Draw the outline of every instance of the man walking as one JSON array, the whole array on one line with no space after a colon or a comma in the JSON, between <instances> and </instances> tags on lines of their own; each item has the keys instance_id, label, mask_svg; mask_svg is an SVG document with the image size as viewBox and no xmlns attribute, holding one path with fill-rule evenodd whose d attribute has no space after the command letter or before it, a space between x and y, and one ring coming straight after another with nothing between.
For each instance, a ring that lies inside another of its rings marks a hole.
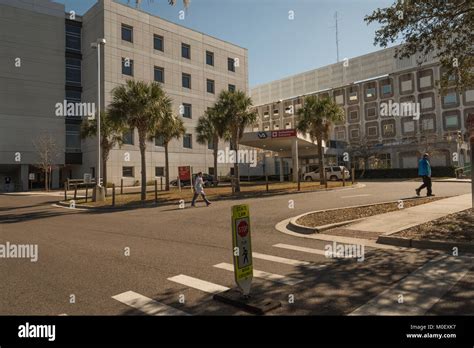
<instances>
[{"instance_id":1,"label":"man walking","mask_svg":"<svg viewBox=\"0 0 474 348\"><path fill-rule=\"evenodd\" d=\"M191 205L193 207L195 207L195 202L199 195L201 195L207 206L210 206L212 204L207 199L204 192L203 188L204 184L202 176L202 172L199 172L196 177L194 185L194 190L195 190Z\"/></svg>"},{"instance_id":2,"label":"man walking","mask_svg":"<svg viewBox=\"0 0 474 348\"><path fill-rule=\"evenodd\" d=\"M427 196L435 196L432 193L431 171L431 168L429 160L429 153L424 153L423 158L419 160L418 169L418 175L422 177L423 181L423 183L419 188L415 190L418 197L419 195L420 197L420 191L425 188L427 188Z\"/></svg>"}]
</instances>

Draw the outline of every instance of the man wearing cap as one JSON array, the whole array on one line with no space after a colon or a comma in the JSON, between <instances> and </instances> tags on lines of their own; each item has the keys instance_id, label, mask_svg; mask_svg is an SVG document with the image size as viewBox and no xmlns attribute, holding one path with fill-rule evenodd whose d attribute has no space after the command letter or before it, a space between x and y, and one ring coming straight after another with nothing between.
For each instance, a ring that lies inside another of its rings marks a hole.
<instances>
[{"instance_id":1,"label":"man wearing cap","mask_svg":"<svg viewBox=\"0 0 474 348\"><path fill-rule=\"evenodd\" d=\"M425 188L427 188L427 196L435 196L432 193L431 172L431 168L429 160L429 153L424 153L423 158L419 160L418 169L418 175L422 177L423 181L423 183L419 188L415 190L418 197L419 195L420 197L420 191Z\"/></svg>"}]
</instances>

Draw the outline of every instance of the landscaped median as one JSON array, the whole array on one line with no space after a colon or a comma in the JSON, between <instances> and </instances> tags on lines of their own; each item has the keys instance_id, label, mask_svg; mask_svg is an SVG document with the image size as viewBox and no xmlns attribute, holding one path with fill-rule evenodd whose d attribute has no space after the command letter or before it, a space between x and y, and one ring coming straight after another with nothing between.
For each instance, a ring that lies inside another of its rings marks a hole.
<instances>
[{"instance_id":1,"label":"landscaped median","mask_svg":"<svg viewBox=\"0 0 474 348\"><path fill-rule=\"evenodd\" d=\"M428 197L426 198L418 198L408 199L401 201L397 201L378 203L366 205L353 206L342 208L338 208L311 212L300 215L291 219L289 224L291 229L297 232L304 233L317 233L350 224L368 217L394 211L419 205L434 201L440 199L440 197Z\"/></svg>"},{"instance_id":2,"label":"landscaped median","mask_svg":"<svg viewBox=\"0 0 474 348\"><path fill-rule=\"evenodd\" d=\"M307 234L315 233L315 238L324 239L346 237L389 245L410 248L446 250L451 253L462 252L474 253L474 215L472 211L471 194L459 195L461 196L445 197L415 198L375 204L334 209L307 213L290 219L287 228L292 231Z\"/></svg>"},{"instance_id":3,"label":"landscaped median","mask_svg":"<svg viewBox=\"0 0 474 348\"><path fill-rule=\"evenodd\" d=\"M357 184L351 186L351 182L346 182L344 187L342 182L337 182L329 181L326 187L318 183L310 182L301 182L299 191L296 183L286 182L270 182L267 189L267 185L263 182L249 183L241 182L241 192L233 193L231 186L222 186L205 188L207 198L212 201L237 199L300 193L303 192L312 192L337 189L343 188L358 187ZM63 206L71 207L71 202L74 201L74 207L79 208L91 209L96 208L123 208L147 205L174 205L178 206L183 204L183 201L187 206L191 202L193 195L191 187L181 189L173 188L169 191L157 191L155 197L155 191L148 191L144 202L140 200L140 192L136 192L116 194L115 199L115 205L113 205L113 198L110 192L105 201L99 202L91 202L90 197L86 203L85 198L78 194L75 200L71 197L58 203Z\"/></svg>"}]
</instances>

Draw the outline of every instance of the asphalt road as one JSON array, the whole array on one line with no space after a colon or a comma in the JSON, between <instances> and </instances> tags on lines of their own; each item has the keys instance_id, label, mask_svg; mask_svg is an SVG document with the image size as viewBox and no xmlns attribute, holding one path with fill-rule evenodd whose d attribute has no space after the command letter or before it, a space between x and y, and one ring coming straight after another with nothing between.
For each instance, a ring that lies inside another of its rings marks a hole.
<instances>
[{"instance_id":1,"label":"asphalt road","mask_svg":"<svg viewBox=\"0 0 474 348\"><path fill-rule=\"evenodd\" d=\"M38 244L39 260L31 263L28 259L0 258L0 294L0 315L144 315L143 309L170 310L176 309L192 315L233 314L246 314L240 310L212 299L212 294L195 288L196 284L208 287L234 287L233 272L214 266L224 263L232 264L230 213L232 204L250 204L253 252L263 254L265 259L254 257L254 269L265 272L261 275L267 279L254 278L252 293L283 302L282 306L270 314L346 315L385 291L437 256L440 252L370 249L363 261L330 259L321 254L275 247L277 243L323 251L327 242L304 239L281 233L275 229L275 224L282 220L308 211L411 198L419 182L364 182L365 187L323 192L307 193L232 201L217 201L207 208L201 200L197 208L170 206L140 208L111 212L89 212L51 206L58 197L35 195L0 195L0 243ZM447 291L435 305L429 308L428 314L474 314L474 271L471 267L456 284ZM470 192L470 183L434 183L434 194L448 196ZM111 297L131 291L158 302L144 306L138 302L125 304ZM180 275L187 276L173 279L196 279L210 283L194 281L192 286L175 282L168 279ZM294 260L308 262L313 266L320 265L325 268L309 267ZM411 306L407 302L399 306ZM132 307L141 306L141 311Z\"/></svg>"}]
</instances>

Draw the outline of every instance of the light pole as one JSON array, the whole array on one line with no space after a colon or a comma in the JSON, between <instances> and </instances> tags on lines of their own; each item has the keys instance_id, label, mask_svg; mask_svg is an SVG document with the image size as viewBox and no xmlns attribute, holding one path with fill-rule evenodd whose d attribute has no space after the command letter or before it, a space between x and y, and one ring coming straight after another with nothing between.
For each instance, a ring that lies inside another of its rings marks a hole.
<instances>
[{"instance_id":1,"label":"light pole","mask_svg":"<svg viewBox=\"0 0 474 348\"><path fill-rule=\"evenodd\" d=\"M105 46L106 42L105 38L100 38L95 42L91 43L91 47L97 50L97 58L98 56L97 65L97 103L98 101L97 110L97 153L96 176L96 183L94 199L96 202L105 200L105 188L101 186L101 138L101 118L100 114L101 102L101 91L100 87L101 73L101 58L100 49L101 45Z\"/></svg>"}]
</instances>

